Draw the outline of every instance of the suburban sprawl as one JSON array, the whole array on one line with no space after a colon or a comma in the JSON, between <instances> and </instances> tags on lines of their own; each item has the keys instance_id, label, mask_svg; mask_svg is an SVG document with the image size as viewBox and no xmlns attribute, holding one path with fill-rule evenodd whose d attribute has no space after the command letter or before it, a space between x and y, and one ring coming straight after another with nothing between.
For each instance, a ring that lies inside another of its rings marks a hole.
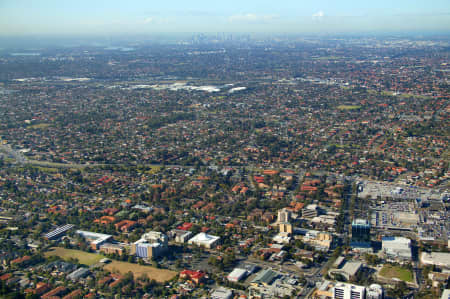
<instances>
[{"instance_id":1,"label":"suburban sprawl","mask_svg":"<svg viewBox=\"0 0 450 299\"><path fill-rule=\"evenodd\" d=\"M358 37L326 38L286 36L260 38L247 35L201 34L160 42L122 42L120 46L106 42L35 48L1 48L0 58L0 298L422 298L446 298L450 292L450 173L449 169L450 113L450 42L448 37Z\"/></svg>"}]
</instances>

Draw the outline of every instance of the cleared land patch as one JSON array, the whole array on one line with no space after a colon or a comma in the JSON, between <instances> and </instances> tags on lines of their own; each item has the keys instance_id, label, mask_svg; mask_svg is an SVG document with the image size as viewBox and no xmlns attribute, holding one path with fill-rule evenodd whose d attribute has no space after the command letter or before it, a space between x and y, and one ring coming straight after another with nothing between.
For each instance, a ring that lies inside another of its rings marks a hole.
<instances>
[{"instance_id":1,"label":"cleared land patch","mask_svg":"<svg viewBox=\"0 0 450 299\"><path fill-rule=\"evenodd\" d=\"M131 271L135 278L141 277L142 275L146 275L149 279L153 279L159 282L164 282L169 280L176 276L177 272L172 271L164 269L159 269L154 267L141 265L125 262L116 261L112 261L112 262L104 266L106 270L117 273L124 274Z\"/></svg>"},{"instance_id":2,"label":"cleared land patch","mask_svg":"<svg viewBox=\"0 0 450 299\"><path fill-rule=\"evenodd\" d=\"M158 173L161 169L162 167L158 165L147 165L145 166L151 169L145 171L146 174L154 174Z\"/></svg>"},{"instance_id":3,"label":"cleared land patch","mask_svg":"<svg viewBox=\"0 0 450 299\"><path fill-rule=\"evenodd\" d=\"M397 266L387 264L385 265L384 265L379 274L382 276L386 278L391 278L389 279L396 278L402 280L406 282L413 282L413 276L412 272L408 269Z\"/></svg>"},{"instance_id":4,"label":"cleared land patch","mask_svg":"<svg viewBox=\"0 0 450 299\"><path fill-rule=\"evenodd\" d=\"M339 105L337 108L340 110L354 110L359 109L362 107L359 105Z\"/></svg>"},{"instance_id":5,"label":"cleared land patch","mask_svg":"<svg viewBox=\"0 0 450 299\"><path fill-rule=\"evenodd\" d=\"M106 257L104 256L99 254L89 253L83 251L63 248L57 247L53 247L43 255L47 256L45 257L53 256L57 256L65 260L69 260L71 258L78 259L79 263L84 264L89 266L97 263L102 259Z\"/></svg>"},{"instance_id":6,"label":"cleared land patch","mask_svg":"<svg viewBox=\"0 0 450 299\"><path fill-rule=\"evenodd\" d=\"M46 123L42 123L40 124L30 125L26 128L33 129L45 129L51 126L51 124Z\"/></svg>"}]
</instances>

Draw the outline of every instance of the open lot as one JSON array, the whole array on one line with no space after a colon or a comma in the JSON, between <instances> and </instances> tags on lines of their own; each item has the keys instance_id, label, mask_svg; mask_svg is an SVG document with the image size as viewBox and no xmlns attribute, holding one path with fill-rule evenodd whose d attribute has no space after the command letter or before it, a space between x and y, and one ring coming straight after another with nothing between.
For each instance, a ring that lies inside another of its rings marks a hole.
<instances>
[{"instance_id":1,"label":"open lot","mask_svg":"<svg viewBox=\"0 0 450 299\"><path fill-rule=\"evenodd\" d=\"M147 174L154 174L158 173L161 169L162 167L158 165L145 165L145 166L150 168L151 169L144 172Z\"/></svg>"},{"instance_id":2,"label":"open lot","mask_svg":"<svg viewBox=\"0 0 450 299\"><path fill-rule=\"evenodd\" d=\"M406 282L413 282L413 276L412 272L408 269L397 266L390 265L386 264L387 265L384 265L379 274L383 277L388 278L390 279L395 278L402 280Z\"/></svg>"},{"instance_id":3,"label":"open lot","mask_svg":"<svg viewBox=\"0 0 450 299\"><path fill-rule=\"evenodd\" d=\"M176 276L177 272L164 269L159 269L154 267L141 265L125 262L113 261L103 267L109 271L124 274L130 271L132 272L135 278L137 278L143 275L147 275L151 279L153 279L159 282L164 282L169 280ZM45 257L53 256L57 256L65 260L72 258L78 259L81 264L84 264L89 266L98 263L102 259L106 257L99 254L89 253L77 250L68 249L57 247L53 247L45 253Z\"/></svg>"},{"instance_id":4,"label":"open lot","mask_svg":"<svg viewBox=\"0 0 450 299\"><path fill-rule=\"evenodd\" d=\"M359 109L362 107L359 105L339 105L337 108L340 110L354 110Z\"/></svg>"},{"instance_id":5,"label":"open lot","mask_svg":"<svg viewBox=\"0 0 450 299\"><path fill-rule=\"evenodd\" d=\"M53 247L43 255L47 256L45 257L53 256L57 256L65 260L69 260L70 258L74 258L78 260L81 264L84 264L89 266L97 263L102 259L106 257L104 256L99 254L89 253L77 250L68 249L57 247Z\"/></svg>"},{"instance_id":6,"label":"open lot","mask_svg":"<svg viewBox=\"0 0 450 299\"><path fill-rule=\"evenodd\" d=\"M46 123L42 123L40 124L30 125L26 128L31 129L45 129L51 126L51 124Z\"/></svg>"},{"instance_id":7,"label":"open lot","mask_svg":"<svg viewBox=\"0 0 450 299\"><path fill-rule=\"evenodd\" d=\"M135 278L137 278L143 275L147 275L151 279L153 279L159 282L164 282L169 280L176 276L177 272L172 271L164 269L160 269L149 266L145 266L126 262L112 261L111 263L107 264L104 268L112 272L124 274L130 271L132 272Z\"/></svg>"}]
</instances>

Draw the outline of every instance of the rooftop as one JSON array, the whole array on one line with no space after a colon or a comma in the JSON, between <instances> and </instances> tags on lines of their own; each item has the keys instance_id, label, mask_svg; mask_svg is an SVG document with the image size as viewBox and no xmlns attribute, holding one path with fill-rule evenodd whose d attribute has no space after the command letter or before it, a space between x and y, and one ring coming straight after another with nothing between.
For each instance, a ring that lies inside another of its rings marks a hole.
<instances>
[{"instance_id":1,"label":"rooftop","mask_svg":"<svg viewBox=\"0 0 450 299\"><path fill-rule=\"evenodd\" d=\"M442 267L446 268L450 268L450 253L438 252L433 252L429 253L425 252L422 252L420 259L423 264L431 264Z\"/></svg>"},{"instance_id":2,"label":"rooftop","mask_svg":"<svg viewBox=\"0 0 450 299\"><path fill-rule=\"evenodd\" d=\"M256 283L271 284L275 278L279 275L278 273L270 269L266 269L257 274L257 276L250 282L252 283Z\"/></svg>"},{"instance_id":3,"label":"rooftop","mask_svg":"<svg viewBox=\"0 0 450 299\"><path fill-rule=\"evenodd\" d=\"M370 225L368 220L364 219L357 218L359 219L354 219L352 223L353 227L355 225L361 225L368 226Z\"/></svg>"},{"instance_id":4,"label":"rooftop","mask_svg":"<svg viewBox=\"0 0 450 299\"><path fill-rule=\"evenodd\" d=\"M87 239L93 240L92 241L92 243L97 244L101 243L111 238L113 236L111 235L98 233L87 231L77 230L76 233Z\"/></svg>"},{"instance_id":5,"label":"rooftop","mask_svg":"<svg viewBox=\"0 0 450 299\"><path fill-rule=\"evenodd\" d=\"M233 292L229 289L227 289L223 287L219 287L218 289L214 290L215 291L211 294L211 298L214 299L227 299L232 297Z\"/></svg>"},{"instance_id":6,"label":"rooftop","mask_svg":"<svg viewBox=\"0 0 450 299\"><path fill-rule=\"evenodd\" d=\"M203 232L196 235L188 241L190 242L188 243L213 243L218 240L220 239L220 237L207 234L208 233L203 233Z\"/></svg>"}]
</instances>

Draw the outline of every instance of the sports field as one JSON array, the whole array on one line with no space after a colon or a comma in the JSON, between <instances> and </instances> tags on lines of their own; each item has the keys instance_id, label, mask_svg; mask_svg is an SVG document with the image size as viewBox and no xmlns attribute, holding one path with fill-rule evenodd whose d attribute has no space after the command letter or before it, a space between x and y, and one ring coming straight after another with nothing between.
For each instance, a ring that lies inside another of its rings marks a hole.
<instances>
[{"instance_id":1,"label":"sports field","mask_svg":"<svg viewBox=\"0 0 450 299\"><path fill-rule=\"evenodd\" d=\"M79 263L84 264L89 266L97 263L102 259L106 257L104 256L99 254L89 253L83 251L63 248L57 247L53 247L43 255L47 256L45 257L53 256L57 256L65 260L70 260L68 259L73 258L78 259Z\"/></svg>"},{"instance_id":2,"label":"sports field","mask_svg":"<svg viewBox=\"0 0 450 299\"><path fill-rule=\"evenodd\" d=\"M164 269L159 269L154 267L135 264L126 262L114 261L114 260L104 266L105 269L114 273L124 274L131 271L135 278L141 277L143 274L159 282L164 282L169 280L176 276L177 272ZM89 253L78 250L67 249L58 247L53 247L43 255L47 257L52 256L57 256L65 260L69 260L71 258L77 259L81 263L89 266L97 263L106 256L100 255L102 254Z\"/></svg>"},{"instance_id":3,"label":"sports field","mask_svg":"<svg viewBox=\"0 0 450 299\"><path fill-rule=\"evenodd\" d=\"M413 276L412 272L408 269L397 266L387 264L382 267L379 273L382 277L389 278L389 279L396 278L402 280L406 282L412 282L413 280Z\"/></svg>"},{"instance_id":4,"label":"sports field","mask_svg":"<svg viewBox=\"0 0 450 299\"><path fill-rule=\"evenodd\" d=\"M159 269L154 267L141 265L125 262L116 261L112 261L112 262L104 266L104 270L105 269L114 273L124 274L131 271L135 278L140 278L144 273L149 279L153 279L159 282L164 282L169 280L176 276L177 272L172 271L164 269Z\"/></svg>"}]
</instances>

